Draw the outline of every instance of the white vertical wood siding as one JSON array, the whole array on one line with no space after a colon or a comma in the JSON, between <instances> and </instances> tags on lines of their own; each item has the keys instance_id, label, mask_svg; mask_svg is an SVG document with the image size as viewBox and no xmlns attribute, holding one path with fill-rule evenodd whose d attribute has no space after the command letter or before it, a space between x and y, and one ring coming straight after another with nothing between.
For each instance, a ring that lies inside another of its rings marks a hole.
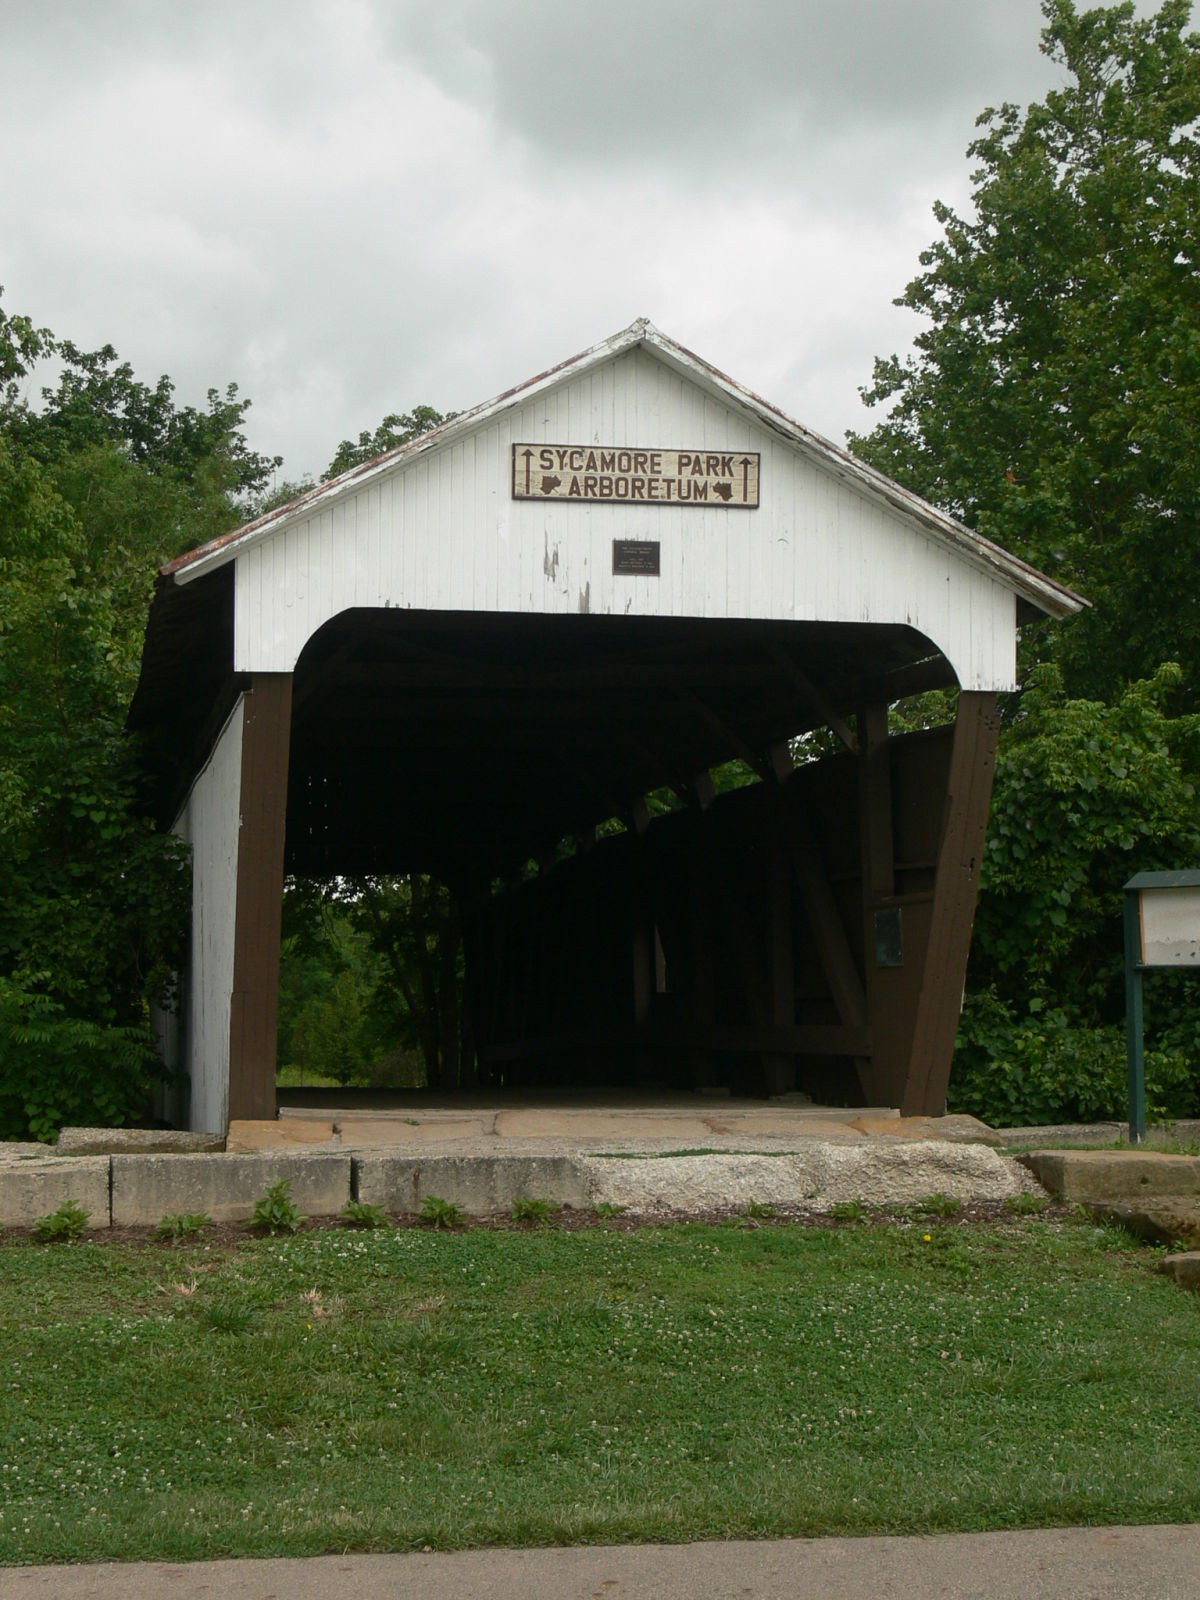
<instances>
[{"instance_id":1,"label":"white vertical wood siding","mask_svg":"<svg viewBox=\"0 0 1200 1600\"><path fill-rule=\"evenodd\" d=\"M191 1082L187 1125L193 1130L225 1134L228 1118L230 1021L233 979L238 841L239 834L243 701L240 697L213 749L208 762L195 781L174 829L192 848L191 952L183 1000L181 1063Z\"/></svg>"},{"instance_id":2,"label":"white vertical wood siding","mask_svg":"<svg viewBox=\"0 0 1200 1600\"><path fill-rule=\"evenodd\" d=\"M1015 687L1015 596L1007 586L888 507L849 485L745 413L705 392L643 348L636 348L489 418L474 431L370 481L243 551L236 559L235 670L291 671L306 641L327 619L352 606L441 610L751 618L911 624L945 653L965 689L1005 689ZM512 442L761 452L761 504L758 510L513 501L510 495ZM649 538L661 541L661 577L614 576L610 568L613 538Z\"/></svg>"}]
</instances>

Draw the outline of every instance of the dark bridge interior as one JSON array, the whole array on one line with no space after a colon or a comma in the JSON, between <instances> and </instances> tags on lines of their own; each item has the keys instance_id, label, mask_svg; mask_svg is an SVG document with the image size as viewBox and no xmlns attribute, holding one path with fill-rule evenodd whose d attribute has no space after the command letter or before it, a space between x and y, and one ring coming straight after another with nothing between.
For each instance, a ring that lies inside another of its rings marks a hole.
<instances>
[{"instance_id":1,"label":"dark bridge interior","mask_svg":"<svg viewBox=\"0 0 1200 1600\"><path fill-rule=\"evenodd\" d=\"M289 869L300 872L426 870L453 884L485 883L552 856L559 844L616 817L633 827L638 803L657 790L704 805L704 774L735 757L764 768L781 742L832 722L852 739L847 722L864 702L955 682L947 663L912 629L633 618L350 611L328 623L306 647L294 676L287 843Z\"/></svg>"},{"instance_id":2,"label":"dark bridge interior","mask_svg":"<svg viewBox=\"0 0 1200 1600\"><path fill-rule=\"evenodd\" d=\"M428 872L451 886L461 909L478 1083L658 1082L772 1093L802 1087L821 1099L941 1109L965 964L994 744L993 696L960 695L958 726L888 740L887 705L908 694L955 683L950 666L920 633L900 626L361 610L340 614L309 641L291 681L291 731L287 765L285 871L302 875ZM159 595L130 724L149 735L159 817L168 823L238 692L256 684L228 673L232 631L231 568ZM718 795L713 771L737 759L750 783ZM822 731L794 764L798 737Z\"/></svg>"}]
</instances>

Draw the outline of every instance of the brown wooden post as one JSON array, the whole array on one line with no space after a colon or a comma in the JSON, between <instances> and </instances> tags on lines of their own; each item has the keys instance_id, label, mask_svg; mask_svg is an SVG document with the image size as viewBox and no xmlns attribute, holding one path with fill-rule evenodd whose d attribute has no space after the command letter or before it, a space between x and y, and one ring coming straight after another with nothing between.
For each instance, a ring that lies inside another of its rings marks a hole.
<instances>
[{"instance_id":1,"label":"brown wooden post","mask_svg":"<svg viewBox=\"0 0 1200 1600\"><path fill-rule=\"evenodd\" d=\"M864 900L867 904L893 894L895 885L890 760L886 703L862 707L858 713L860 830L862 839Z\"/></svg>"},{"instance_id":2,"label":"brown wooden post","mask_svg":"<svg viewBox=\"0 0 1200 1600\"><path fill-rule=\"evenodd\" d=\"M935 880L930 937L919 999L908 1076L901 1102L903 1114L940 1114L944 1108L955 1038L963 994L994 769L999 722L994 692L960 692L952 749L945 814Z\"/></svg>"},{"instance_id":3,"label":"brown wooden post","mask_svg":"<svg viewBox=\"0 0 1200 1600\"><path fill-rule=\"evenodd\" d=\"M775 806L783 844L791 860L792 868L825 977L843 1025L865 1029L868 1017L866 993L809 821L799 798L773 786L766 786Z\"/></svg>"},{"instance_id":4,"label":"brown wooden post","mask_svg":"<svg viewBox=\"0 0 1200 1600\"><path fill-rule=\"evenodd\" d=\"M240 823L238 837L233 982L230 1019L229 1088L229 1120L273 1119L277 1111L275 1086L278 991L288 764L290 738L292 675L285 673L254 674L244 700L241 764Z\"/></svg>"}]
</instances>

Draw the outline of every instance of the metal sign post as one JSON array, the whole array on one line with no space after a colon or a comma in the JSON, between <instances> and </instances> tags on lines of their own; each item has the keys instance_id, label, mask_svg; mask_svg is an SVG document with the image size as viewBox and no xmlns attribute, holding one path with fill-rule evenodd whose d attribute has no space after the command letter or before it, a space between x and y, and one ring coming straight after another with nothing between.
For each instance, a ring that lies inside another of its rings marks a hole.
<instances>
[{"instance_id":1,"label":"metal sign post","mask_svg":"<svg viewBox=\"0 0 1200 1600\"><path fill-rule=\"evenodd\" d=\"M1146 1134L1145 1107L1142 963L1139 895L1127 884L1124 902L1125 996L1128 1079L1129 1134L1131 1143L1137 1144L1144 1141Z\"/></svg>"},{"instance_id":2,"label":"metal sign post","mask_svg":"<svg viewBox=\"0 0 1200 1600\"><path fill-rule=\"evenodd\" d=\"M1143 1011L1143 971L1153 967L1200 966L1200 871L1139 872L1125 884L1124 925L1126 1025L1130 1141L1137 1144L1146 1138Z\"/></svg>"}]
</instances>

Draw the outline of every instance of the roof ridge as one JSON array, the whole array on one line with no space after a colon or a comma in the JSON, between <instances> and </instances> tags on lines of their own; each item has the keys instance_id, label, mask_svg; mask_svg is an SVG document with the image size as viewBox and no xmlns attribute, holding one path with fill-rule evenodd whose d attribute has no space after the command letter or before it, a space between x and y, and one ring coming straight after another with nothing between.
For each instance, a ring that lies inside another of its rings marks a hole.
<instances>
[{"instance_id":1,"label":"roof ridge","mask_svg":"<svg viewBox=\"0 0 1200 1600\"><path fill-rule=\"evenodd\" d=\"M1040 609L1063 617L1090 603L1070 589L851 454L849 450L806 426L656 327L648 317L640 317L622 330L400 445L323 482L297 498L176 558L161 568L162 574L180 583L234 557L238 550L323 500L343 494L353 486L390 470L399 460L424 454L545 386L556 385L581 370L639 346L647 347L695 378L702 377L734 404L744 409L863 492L883 500L893 511L918 524L969 560L981 564Z\"/></svg>"}]
</instances>

